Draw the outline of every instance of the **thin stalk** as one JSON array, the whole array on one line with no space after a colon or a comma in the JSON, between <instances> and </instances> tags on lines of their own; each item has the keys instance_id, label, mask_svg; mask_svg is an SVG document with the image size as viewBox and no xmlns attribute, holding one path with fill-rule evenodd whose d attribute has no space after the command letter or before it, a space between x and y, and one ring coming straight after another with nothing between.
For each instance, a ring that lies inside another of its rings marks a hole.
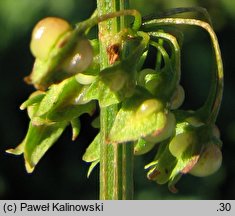
<instances>
[{"instance_id":1,"label":"thin stalk","mask_svg":"<svg viewBox=\"0 0 235 216\"><path fill-rule=\"evenodd\" d=\"M112 105L112 106L101 108L100 112L101 126L100 131L101 135L100 160L100 199L104 200L107 199L132 199L133 193L133 144L131 143L115 144L117 143L109 143L107 140L108 135L118 111L117 105ZM112 44L112 38L121 30L125 28L126 24L125 17L118 17L99 23L99 32L100 50L101 70L109 66L109 60L107 50L108 46ZM99 16L104 16L108 13L112 13L120 10L127 9L128 1L122 0L112 0L108 1L102 0L97 0L97 7ZM107 41L107 38L110 38L110 41Z\"/></svg>"},{"instance_id":2,"label":"thin stalk","mask_svg":"<svg viewBox=\"0 0 235 216\"><path fill-rule=\"evenodd\" d=\"M161 19L155 19L144 23L142 28L147 30L152 27L168 25L188 25L197 26L202 28L208 32L211 39L213 49L215 57L216 65L216 72L213 76L212 79L211 88L207 99L205 103L201 109L200 110L202 117L206 118L207 122L210 123L214 123L217 117L222 99L223 91L223 66L220 49L217 37L213 29L209 23L199 20L194 19L172 18L165 18Z\"/></svg>"},{"instance_id":3,"label":"thin stalk","mask_svg":"<svg viewBox=\"0 0 235 216\"><path fill-rule=\"evenodd\" d=\"M169 77L170 76L172 81L168 82L168 87L167 92L165 89L165 99L169 100L167 101L171 100L172 95L174 92L176 88L179 83L181 74L180 65L180 56L181 56L180 52L180 48L176 38L172 35L164 32L149 32L149 36L150 35L152 39L162 39L169 44L172 50L170 61L167 61L166 57L165 60L165 67L163 68L169 68L165 70L164 71L165 75L167 72ZM157 45L155 41L155 44L154 41L151 41L152 45Z\"/></svg>"},{"instance_id":4,"label":"thin stalk","mask_svg":"<svg viewBox=\"0 0 235 216\"><path fill-rule=\"evenodd\" d=\"M160 70L162 63L162 55L160 51L158 51L156 57L156 59L155 70L158 71ZM163 46L164 41L162 39L158 39L158 44L161 46Z\"/></svg>"}]
</instances>

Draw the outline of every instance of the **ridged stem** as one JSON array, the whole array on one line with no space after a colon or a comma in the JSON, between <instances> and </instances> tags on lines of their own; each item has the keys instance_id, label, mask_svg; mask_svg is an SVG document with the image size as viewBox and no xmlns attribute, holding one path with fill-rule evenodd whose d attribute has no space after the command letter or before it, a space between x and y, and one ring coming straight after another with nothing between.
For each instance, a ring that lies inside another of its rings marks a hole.
<instances>
[{"instance_id":1,"label":"ridged stem","mask_svg":"<svg viewBox=\"0 0 235 216\"><path fill-rule=\"evenodd\" d=\"M101 108L100 113L100 118L101 126L100 131L101 135L100 160L100 199L105 200L132 199L133 195L133 144L131 143L115 144L117 143L109 143L107 140L108 135L116 116L118 109L118 105L112 105L108 107ZM112 43L112 38L122 29L126 27L126 21L124 16L112 19L99 23L99 32L100 52L101 70L109 66L109 59L107 49ZM97 7L99 16L104 15L108 13L115 12L119 10L128 9L129 2L126 0L97 0Z\"/></svg>"}]
</instances>

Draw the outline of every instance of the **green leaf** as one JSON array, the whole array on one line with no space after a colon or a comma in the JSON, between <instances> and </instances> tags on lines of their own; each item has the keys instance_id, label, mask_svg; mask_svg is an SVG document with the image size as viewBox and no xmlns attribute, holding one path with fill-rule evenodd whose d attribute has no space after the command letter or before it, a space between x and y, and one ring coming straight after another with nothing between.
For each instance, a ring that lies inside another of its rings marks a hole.
<instances>
[{"instance_id":1,"label":"green leaf","mask_svg":"<svg viewBox=\"0 0 235 216\"><path fill-rule=\"evenodd\" d=\"M100 72L100 76L102 81L103 82L109 87L111 91L117 94L119 98L124 98L129 97L133 95L136 83L135 81L136 79L136 67L135 62L131 61L127 57L127 59L122 61L115 64L110 67L106 68ZM135 58L136 62L138 59L136 60Z\"/></svg>"},{"instance_id":2,"label":"green leaf","mask_svg":"<svg viewBox=\"0 0 235 216\"><path fill-rule=\"evenodd\" d=\"M76 119L71 120L72 132L72 140L74 141L76 139L80 132L81 124L79 118L74 118Z\"/></svg>"},{"instance_id":3,"label":"green leaf","mask_svg":"<svg viewBox=\"0 0 235 216\"><path fill-rule=\"evenodd\" d=\"M97 78L89 87L84 95L84 100L88 101L93 100L98 100L99 102L100 107L105 107L110 106L110 105L119 103L121 100L120 96L114 92L110 90L110 88L103 82L98 78Z\"/></svg>"},{"instance_id":4,"label":"green leaf","mask_svg":"<svg viewBox=\"0 0 235 216\"><path fill-rule=\"evenodd\" d=\"M93 128L95 128L99 129L100 127L100 116L97 117L93 120L91 124Z\"/></svg>"},{"instance_id":5,"label":"green leaf","mask_svg":"<svg viewBox=\"0 0 235 216\"><path fill-rule=\"evenodd\" d=\"M106 68L102 70L97 78L94 82L89 88L84 96L85 100L98 100L101 108L104 107L119 103L125 99L126 97L130 97L134 92L135 87L136 83L135 80L137 65L142 56L145 51L149 41L149 35L142 32L140 32L133 39L135 42L135 46L131 53L127 57L121 61L117 62L111 66Z\"/></svg>"},{"instance_id":6,"label":"green leaf","mask_svg":"<svg viewBox=\"0 0 235 216\"><path fill-rule=\"evenodd\" d=\"M56 85L56 84L52 85L42 100L36 113L33 119L33 124L37 125L44 124L48 124L51 122L70 121L80 116L81 114L86 113L92 114L95 109L95 101L88 102L90 103L85 103L82 97L83 95L83 90L86 88L77 82L75 77L71 77Z\"/></svg>"},{"instance_id":7,"label":"green leaf","mask_svg":"<svg viewBox=\"0 0 235 216\"><path fill-rule=\"evenodd\" d=\"M148 142L145 140L141 138L137 141L136 142L134 146L134 154L137 155L142 155L147 153L151 150L152 150L155 145L155 143Z\"/></svg>"},{"instance_id":8,"label":"green leaf","mask_svg":"<svg viewBox=\"0 0 235 216\"><path fill-rule=\"evenodd\" d=\"M7 153L15 155L21 155L24 151L25 143L25 139L15 148L14 148L6 150Z\"/></svg>"},{"instance_id":9,"label":"green leaf","mask_svg":"<svg viewBox=\"0 0 235 216\"><path fill-rule=\"evenodd\" d=\"M111 142L115 142L120 143L122 142L133 141L151 134L156 130L159 135L167 123L166 114L162 111L154 109L158 109L151 101L152 99L148 100L144 100L147 98L142 97L142 98L138 95L136 95L131 98L126 100L123 104L116 117L113 125L109 134L108 139ZM145 101L150 103L151 106L146 106L144 105Z\"/></svg>"},{"instance_id":10,"label":"green leaf","mask_svg":"<svg viewBox=\"0 0 235 216\"><path fill-rule=\"evenodd\" d=\"M61 83L52 85L48 91L47 91L45 96L41 102L40 105L39 109L37 113L38 116L42 116L47 113L47 114L61 107L63 107L67 105L68 104L73 103L75 98L78 97L81 91L82 87L82 85L77 82L74 76L71 78L67 79L62 82Z\"/></svg>"},{"instance_id":11,"label":"green leaf","mask_svg":"<svg viewBox=\"0 0 235 216\"><path fill-rule=\"evenodd\" d=\"M176 165L177 161L177 159L171 154L169 150L169 146L167 143L163 142L164 143L161 143L159 147L157 156L156 156L154 161L149 164L145 166L145 169L150 169L147 175L148 179L156 181L159 184L164 184L168 182L171 176L171 174Z\"/></svg>"},{"instance_id":12,"label":"green leaf","mask_svg":"<svg viewBox=\"0 0 235 216\"><path fill-rule=\"evenodd\" d=\"M99 163L100 159L100 134L99 132L92 142L88 147L86 150L85 154L84 154L82 159L87 162L91 162L91 164L88 170L87 177L89 177L91 173L97 164Z\"/></svg>"},{"instance_id":13,"label":"green leaf","mask_svg":"<svg viewBox=\"0 0 235 216\"><path fill-rule=\"evenodd\" d=\"M68 123L66 122L62 122L60 123L56 123L50 126L46 125L36 126L31 123L29 124L29 128L25 138L23 142L17 147L15 149L11 149L7 151L8 153L17 154L23 153L24 154L25 162L25 166L28 173L32 172L39 161L48 150L56 141L60 136L64 130Z\"/></svg>"},{"instance_id":14,"label":"green leaf","mask_svg":"<svg viewBox=\"0 0 235 216\"><path fill-rule=\"evenodd\" d=\"M44 98L45 94L45 93L40 91L36 91L34 92L30 95L30 97L20 106L20 110L21 108L22 110L26 108L27 108L28 115L31 120L35 115L39 107L41 100Z\"/></svg>"},{"instance_id":15,"label":"green leaf","mask_svg":"<svg viewBox=\"0 0 235 216\"><path fill-rule=\"evenodd\" d=\"M100 132L94 139L91 144L90 144L86 150L85 154L84 154L82 159L87 162L92 162L96 161L100 159Z\"/></svg>"},{"instance_id":16,"label":"green leaf","mask_svg":"<svg viewBox=\"0 0 235 216\"><path fill-rule=\"evenodd\" d=\"M87 176L88 178L95 167L100 161L101 160L95 160L97 161L93 161L90 166L87 173Z\"/></svg>"},{"instance_id":17,"label":"green leaf","mask_svg":"<svg viewBox=\"0 0 235 216\"><path fill-rule=\"evenodd\" d=\"M41 102L45 95L45 92L40 91L36 91L34 92L33 92L27 100L23 103L22 104L20 107L21 110L23 110L28 107Z\"/></svg>"}]
</instances>

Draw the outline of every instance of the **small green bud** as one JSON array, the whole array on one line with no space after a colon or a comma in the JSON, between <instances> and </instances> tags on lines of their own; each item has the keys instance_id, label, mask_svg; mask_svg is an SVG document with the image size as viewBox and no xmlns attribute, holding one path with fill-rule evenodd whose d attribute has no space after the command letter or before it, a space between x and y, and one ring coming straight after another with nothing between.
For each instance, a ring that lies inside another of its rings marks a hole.
<instances>
[{"instance_id":1,"label":"small green bud","mask_svg":"<svg viewBox=\"0 0 235 216\"><path fill-rule=\"evenodd\" d=\"M159 72L156 71L152 69L148 68L141 70L139 74L138 83L139 85L144 87L151 93L155 95L157 86L162 82L161 76L160 76Z\"/></svg>"},{"instance_id":2,"label":"small green bud","mask_svg":"<svg viewBox=\"0 0 235 216\"><path fill-rule=\"evenodd\" d=\"M155 74L156 72L156 71L150 68L145 68L147 69L144 69L139 72L138 80L138 84L142 86L145 86L146 84L146 76L149 74Z\"/></svg>"},{"instance_id":3,"label":"small green bud","mask_svg":"<svg viewBox=\"0 0 235 216\"><path fill-rule=\"evenodd\" d=\"M212 144L208 144L210 145L206 146L201 155L198 161L194 167L193 167L189 173L195 176L201 177L205 177L210 175L216 172L220 167L222 163L222 154L220 148L216 145Z\"/></svg>"},{"instance_id":4,"label":"small green bud","mask_svg":"<svg viewBox=\"0 0 235 216\"><path fill-rule=\"evenodd\" d=\"M46 60L48 57L49 53L52 48L56 43L60 37L61 36L65 33L71 30L71 28L70 24L66 21L60 18L54 17L48 17L43 19L37 23L33 30L32 35L30 46L31 51L34 56L42 60Z\"/></svg>"}]
</instances>

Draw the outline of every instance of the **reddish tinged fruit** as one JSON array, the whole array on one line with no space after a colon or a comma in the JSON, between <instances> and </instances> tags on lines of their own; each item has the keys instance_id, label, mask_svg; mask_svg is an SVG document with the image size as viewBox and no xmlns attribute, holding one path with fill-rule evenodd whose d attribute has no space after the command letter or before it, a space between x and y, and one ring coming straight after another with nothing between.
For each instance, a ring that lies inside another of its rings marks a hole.
<instances>
[{"instance_id":1,"label":"reddish tinged fruit","mask_svg":"<svg viewBox=\"0 0 235 216\"><path fill-rule=\"evenodd\" d=\"M206 146L199 159L195 166L192 169L189 173L195 176L201 177L205 177L215 173L220 167L222 163L222 154L220 148L216 145L212 144L208 144L210 145Z\"/></svg>"}]
</instances>

